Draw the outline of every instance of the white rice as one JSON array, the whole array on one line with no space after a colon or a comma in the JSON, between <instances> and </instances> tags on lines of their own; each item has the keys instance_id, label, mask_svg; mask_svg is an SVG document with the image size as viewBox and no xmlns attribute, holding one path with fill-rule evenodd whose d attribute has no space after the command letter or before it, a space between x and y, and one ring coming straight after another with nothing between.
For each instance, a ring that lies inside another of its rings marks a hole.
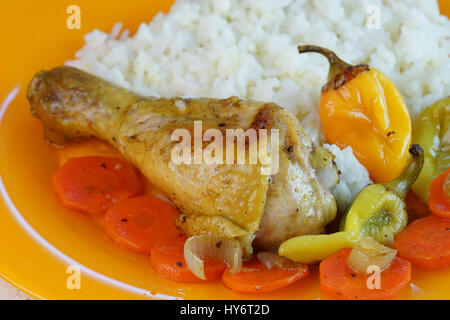
<instances>
[{"instance_id":1,"label":"white rice","mask_svg":"<svg viewBox=\"0 0 450 320\"><path fill-rule=\"evenodd\" d=\"M317 111L320 89L326 80L328 62L317 54L297 54L297 44L316 44L333 50L342 58L351 63L366 63L384 72L398 87L405 99L414 118L428 105L450 93L450 20L439 14L437 0L268 0L177 0L169 14L157 14L149 24L142 24L132 37L127 30L121 33L122 25L116 24L110 34L95 30L85 36L85 45L68 64L85 70L143 95L224 98L234 95L244 98L275 102L297 115L313 139L318 143L323 138ZM356 166L363 171L352 168L351 172L340 167L346 182L366 174L363 166ZM341 153L343 166L356 161L349 150ZM342 204L350 198L339 191L336 195ZM381 24L376 28L377 9ZM348 189L354 197L357 187Z\"/></svg>"},{"instance_id":2,"label":"white rice","mask_svg":"<svg viewBox=\"0 0 450 320\"><path fill-rule=\"evenodd\" d=\"M337 201L338 207L340 211L345 211L363 188L372 183L367 170L356 158L351 147L347 147L342 151L338 146L326 144L323 146L335 155L335 162L341 174L340 177L340 182L335 186L331 190Z\"/></svg>"}]
</instances>

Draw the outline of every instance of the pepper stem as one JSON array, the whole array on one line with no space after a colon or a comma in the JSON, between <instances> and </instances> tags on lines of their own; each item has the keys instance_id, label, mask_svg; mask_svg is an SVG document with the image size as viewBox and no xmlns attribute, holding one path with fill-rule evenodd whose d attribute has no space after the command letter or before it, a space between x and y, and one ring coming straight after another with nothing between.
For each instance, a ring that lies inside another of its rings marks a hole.
<instances>
[{"instance_id":1,"label":"pepper stem","mask_svg":"<svg viewBox=\"0 0 450 320\"><path fill-rule=\"evenodd\" d=\"M340 59L334 52L328 49L317 46L309 45L298 45L298 51L300 54L309 52L313 52L321 54L327 58L329 62L330 66L328 77L328 81L331 81L340 74L352 67L353 66L349 64Z\"/></svg>"},{"instance_id":2,"label":"pepper stem","mask_svg":"<svg viewBox=\"0 0 450 320\"><path fill-rule=\"evenodd\" d=\"M403 199L405 199L407 193L414 183L419 175L424 163L424 154L423 150L420 145L414 144L410 146L409 151L412 156L412 159L408 166L400 176L396 179L390 182L383 184L385 188L396 193L398 195Z\"/></svg>"}]
</instances>

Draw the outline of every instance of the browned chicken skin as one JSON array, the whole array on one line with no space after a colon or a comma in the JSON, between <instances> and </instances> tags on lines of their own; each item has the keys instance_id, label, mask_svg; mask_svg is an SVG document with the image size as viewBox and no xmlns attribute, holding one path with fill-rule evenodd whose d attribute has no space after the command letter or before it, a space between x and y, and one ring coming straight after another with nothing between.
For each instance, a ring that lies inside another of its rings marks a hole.
<instances>
[{"instance_id":1,"label":"browned chicken skin","mask_svg":"<svg viewBox=\"0 0 450 320\"><path fill-rule=\"evenodd\" d=\"M208 99L154 98L140 96L80 70L69 67L58 67L52 70L39 72L30 83L27 94L33 115L41 119L47 138L54 143L61 144L69 140L86 137L96 137L106 140L115 147L153 183L161 188L182 212L176 223L187 236L208 233L225 238L235 238L240 240L245 255L249 256L252 251L252 242L257 249L273 249L286 239L303 234L314 234L322 232L325 225L334 219L336 212L336 201L318 179L319 163L331 163L331 157L320 148L314 145L296 118L275 104L244 100L233 97L224 100ZM201 120L204 131L209 128L227 129L268 128L279 128L279 171L271 176L261 174L261 164L174 164L171 160L171 151L175 143L170 140L174 129L184 128L193 133L193 120ZM315 156L320 156L322 161L313 161Z\"/></svg>"}]
</instances>

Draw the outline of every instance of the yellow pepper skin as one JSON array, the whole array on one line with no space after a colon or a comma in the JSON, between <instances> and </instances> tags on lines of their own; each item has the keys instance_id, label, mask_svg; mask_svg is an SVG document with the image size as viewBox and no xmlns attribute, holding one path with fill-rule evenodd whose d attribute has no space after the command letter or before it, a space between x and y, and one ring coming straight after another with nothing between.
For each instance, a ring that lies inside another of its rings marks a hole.
<instances>
[{"instance_id":1,"label":"yellow pepper skin","mask_svg":"<svg viewBox=\"0 0 450 320\"><path fill-rule=\"evenodd\" d=\"M413 129L413 141L423 147L425 155L425 159L424 166L417 180L412 188L414 192L424 203L428 203L428 199L431 181L450 167L450 96L437 102L425 109L415 122Z\"/></svg>"},{"instance_id":2,"label":"yellow pepper skin","mask_svg":"<svg viewBox=\"0 0 450 320\"><path fill-rule=\"evenodd\" d=\"M279 255L286 257L291 260L308 264L314 263L322 260L343 248L353 247L353 245L357 243L357 239L353 239L350 233L346 232L339 232L331 234L311 235L300 236L292 238L282 243L278 251Z\"/></svg>"},{"instance_id":3,"label":"yellow pepper skin","mask_svg":"<svg viewBox=\"0 0 450 320\"><path fill-rule=\"evenodd\" d=\"M390 245L395 237L407 224L408 217L404 200L408 191L417 178L423 166L424 158L422 147L413 144L409 149L412 159L405 171L394 181L383 184L372 184L363 189L354 201L347 214L341 222L341 232L325 235L309 235L294 237L282 243L278 250L280 255L301 263L313 263L324 259L340 249L352 247L363 238L370 237L383 244Z\"/></svg>"},{"instance_id":4,"label":"yellow pepper skin","mask_svg":"<svg viewBox=\"0 0 450 320\"><path fill-rule=\"evenodd\" d=\"M403 200L396 193L389 191L381 184L374 184L365 188L355 200L346 218L344 229L355 237L373 237L376 241L389 246L392 242L394 236L406 227L408 216L406 210L406 206Z\"/></svg>"},{"instance_id":5,"label":"yellow pepper skin","mask_svg":"<svg viewBox=\"0 0 450 320\"><path fill-rule=\"evenodd\" d=\"M319 47L309 46L299 46L299 52L315 52L323 54L330 61L330 71L327 84L323 87L319 105L319 111L324 133L329 143L338 145L341 149L346 147L351 146L357 159L367 168L372 179L376 182L384 182L391 181L398 177L406 166L408 159L408 149L411 143L411 121L407 107L400 93L394 84L380 71L366 65L351 66L338 58L333 52Z\"/></svg>"}]
</instances>

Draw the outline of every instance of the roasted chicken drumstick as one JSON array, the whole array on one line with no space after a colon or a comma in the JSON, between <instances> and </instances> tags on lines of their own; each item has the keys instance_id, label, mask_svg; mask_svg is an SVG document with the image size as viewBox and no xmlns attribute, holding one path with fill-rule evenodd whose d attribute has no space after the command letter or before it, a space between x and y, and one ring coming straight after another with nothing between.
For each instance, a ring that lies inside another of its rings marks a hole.
<instances>
[{"instance_id":1,"label":"roasted chicken drumstick","mask_svg":"<svg viewBox=\"0 0 450 320\"><path fill-rule=\"evenodd\" d=\"M314 145L297 119L291 114L275 104L244 100L233 97L224 100L200 98L189 99L144 97L110 83L78 69L64 66L37 73L29 85L27 94L31 107L31 112L42 121L47 139L58 145L70 140L87 137L96 137L107 141L116 148L146 176L148 180L162 189L182 213L175 224L188 236L208 233L223 238L239 239L245 256L249 256L254 248L261 250L275 249L283 241L294 236L305 234L316 234L322 232L326 224L334 219L336 212L335 200L320 179L321 173L333 168L332 156L322 148ZM212 128L220 129L275 128L279 130L279 171L271 176L261 174L261 164L174 164L171 160L171 151L175 143L170 139L174 130L181 128L194 132L194 120L202 120L203 131Z\"/></svg>"}]
</instances>

